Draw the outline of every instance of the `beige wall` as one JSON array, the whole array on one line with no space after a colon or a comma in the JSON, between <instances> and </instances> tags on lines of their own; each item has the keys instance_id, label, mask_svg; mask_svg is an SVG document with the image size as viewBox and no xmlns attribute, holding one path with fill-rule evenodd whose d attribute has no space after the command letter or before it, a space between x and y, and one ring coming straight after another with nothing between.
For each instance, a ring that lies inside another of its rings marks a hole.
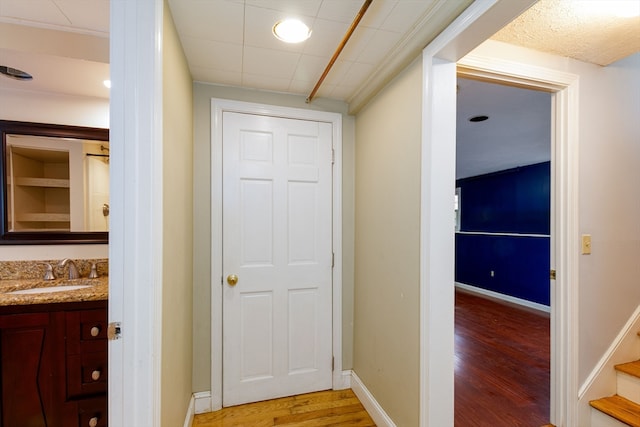
<instances>
[{"instance_id":1,"label":"beige wall","mask_svg":"<svg viewBox=\"0 0 640 427\"><path fill-rule=\"evenodd\" d=\"M172 427L183 425L192 393L192 358L193 344L192 340L193 318L192 290L193 268L193 229L192 225L193 205L192 189L193 143L193 110L192 81L187 65L169 10L165 1L163 33L163 133L162 137L163 157L163 257L161 387L161 426Z\"/></svg>"},{"instance_id":2,"label":"beige wall","mask_svg":"<svg viewBox=\"0 0 640 427\"><path fill-rule=\"evenodd\" d=\"M398 426L417 426L419 422L419 273L420 183L422 87L422 64L418 60L399 76L356 116L356 189L355 248L354 370L378 402Z\"/></svg>"},{"instance_id":3,"label":"beige wall","mask_svg":"<svg viewBox=\"0 0 640 427\"><path fill-rule=\"evenodd\" d=\"M310 104L305 104L305 97L199 83L195 82L194 87L195 121L194 172L194 359L193 382L195 391L210 391L211 363L211 207L210 145L211 141L211 98L218 98L288 107L341 113L343 117L343 250L343 369L350 369L352 364L353 319L353 251L354 149L354 118L347 115L347 105L341 102L323 99L316 99Z\"/></svg>"}]
</instances>

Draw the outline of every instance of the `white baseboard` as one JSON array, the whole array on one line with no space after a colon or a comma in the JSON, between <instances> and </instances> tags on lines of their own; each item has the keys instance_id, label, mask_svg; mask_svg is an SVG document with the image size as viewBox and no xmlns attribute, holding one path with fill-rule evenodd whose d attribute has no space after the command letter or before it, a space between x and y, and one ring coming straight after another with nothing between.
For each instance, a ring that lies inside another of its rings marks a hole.
<instances>
[{"instance_id":1,"label":"white baseboard","mask_svg":"<svg viewBox=\"0 0 640 427\"><path fill-rule=\"evenodd\" d=\"M193 394L195 402L194 409L196 414L200 414L214 411L213 410L211 392L207 391L203 392L197 392Z\"/></svg>"},{"instance_id":2,"label":"white baseboard","mask_svg":"<svg viewBox=\"0 0 640 427\"><path fill-rule=\"evenodd\" d=\"M192 426L195 414L194 411L195 404L195 400L194 395L192 395L189 403L183 427L190 427Z\"/></svg>"},{"instance_id":3,"label":"white baseboard","mask_svg":"<svg viewBox=\"0 0 640 427\"><path fill-rule=\"evenodd\" d=\"M346 370L341 373L339 380L334 385L334 390L339 390L352 388L354 392L374 421L378 427L396 427L392 420L385 412L355 373L350 370ZM195 415L214 411L211 392L206 391L194 393L191 398L185 421L184 427L191 427L192 422Z\"/></svg>"},{"instance_id":4,"label":"white baseboard","mask_svg":"<svg viewBox=\"0 0 640 427\"><path fill-rule=\"evenodd\" d=\"M545 305L518 298L470 285L458 282L454 282L456 287L469 292L483 295L530 308L548 313L550 313L550 306Z\"/></svg>"},{"instance_id":5,"label":"white baseboard","mask_svg":"<svg viewBox=\"0 0 640 427\"><path fill-rule=\"evenodd\" d=\"M395 423L392 420L386 413L356 374L351 370L351 387L354 392L378 427L396 427Z\"/></svg>"},{"instance_id":6,"label":"white baseboard","mask_svg":"<svg viewBox=\"0 0 640 427\"><path fill-rule=\"evenodd\" d=\"M351 378L352 370L344 370L338 374L334 373L333 386L333 390L342 390L351 388Z\"/></svg>"}]
</instances>

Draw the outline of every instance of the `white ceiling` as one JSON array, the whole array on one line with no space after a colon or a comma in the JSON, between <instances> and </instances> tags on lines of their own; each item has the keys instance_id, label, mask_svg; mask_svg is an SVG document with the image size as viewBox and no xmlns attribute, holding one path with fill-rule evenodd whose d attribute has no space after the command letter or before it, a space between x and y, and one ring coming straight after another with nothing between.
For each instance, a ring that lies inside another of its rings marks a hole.
<instances>
[{"instance_id":1,"label":"white ceiling","mask_svg":"<svg viewBox=\"0 0 640 427\"><path fill-rule=\"evenodd\" d=\"M456 178L464 178L551 160L551 97L550 93L458 78ZM470 122L469 118L485 114L490 119L480 122Z\"/></svg>"},{"instance_id":2,"label":"white ceiling","mask_svg":"<svg viewBox=\"0 0 640 427\"><path fill-rule=\"evenodd\" d=\"M168 0L194 81L298 94L308 96L362 4L363 0ZM34 80L27 83L0 77L0 90L29 90L108 98L108 90L101 85L108 73L109 0L0 0L0 64L25 70L34 75ZM316 96L338 99L346 102L372 95L372 87L384 82L419 54L420 50L454 19L473 0L374 0ZM541 129L540 122L532 117L542 114L529 97L521 106L513 103L522 96L519 89L506 89L476 82L460 82L459 142L459 173L465 176L501 166L495 160L504 159L504 165L535 163L542 156L533 152L543 138L530 136ZM627 20L606 17L607 27L580 20L585 18L566 5L578 0L542 0L496 35L496 39L593 63L610 62L640 50L640 17ZM286 15L301 17L312 28L312 37L300 45L286 45L270 35L273 24ZM492 116L489 121L470 126L466 120L472 113ZM579 39L560 49L563 40L575 32L580 27ZM480 147L481 137L501 144L498 148ZM516 123L531 123L533 127L517 129L518 138L512 125ZM515 141L535 141L516 151ZM616 35L611 26L615 22L621 24L621 35ZM521 115L527 119L508 117L521 109ZM526 161L520 160L516 153L525 154ZM485 154L492 153L493 166ZM499 125L502 120L507 124L503 130Z\"/></svg>"},{"instance_id":3,"label":"white ceiling","mask_svg":"<svg viewBox=\"0 0 640 427\"><path fill-rule=\"evenodd\" d=\"M198 0L168 0L194 80L198 81L292 93L308 96L311 92L364 2L360 0L220 0L206 2ZM319 90L317 96L348 101L390 56L394 55L413 34L411 30L422 25L439 10L446 10L445 20L434 27L437 34L469 4L471 0L374 0L370 6ZM273 24L287 17L295 17L306 23L312 29L312 36L301 44L287 44L275 38L272 33Z\"/></svg>"}]
</instances>

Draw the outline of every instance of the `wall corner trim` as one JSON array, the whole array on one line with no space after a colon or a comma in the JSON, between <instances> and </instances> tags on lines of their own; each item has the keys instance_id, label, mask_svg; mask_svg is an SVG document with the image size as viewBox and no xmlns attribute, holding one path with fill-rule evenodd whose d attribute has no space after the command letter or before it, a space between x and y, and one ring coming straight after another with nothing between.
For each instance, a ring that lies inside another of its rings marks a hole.
<instances>
[{"instance_id":1,"label":"wall corner trim","mask_svg":"<svg viewBox=\"0 0 640 427\"><path fill-rule=\"evenodd\" d=\"M194 405L194 410L196 415L213 411L212 396L210 391L205 391L203 392L197 392L193 393Z\"/></svg>"},{"instance_id":2,"label":"wall corner trim","mask_svg":"<svg viewBox=\"0 0 640 427\"><path fill-rule=\"evenodd\" d=\"M195 395L192 395L189 402L186 415L185 416L185 420L183 426L184 427L191 427L194 419Z\"/></svg>"},{"instance_id":3,"label":"wall corner trim","mask_svg":"<svg viewBox=\"0 0 640 427\"><path fill-rule=\"evenodd\" d=\"M351 387L354 392L378 427L396 427L396 425L373 396L355 372L350 371L351 377Z\"/></svg>"}]
</instances>

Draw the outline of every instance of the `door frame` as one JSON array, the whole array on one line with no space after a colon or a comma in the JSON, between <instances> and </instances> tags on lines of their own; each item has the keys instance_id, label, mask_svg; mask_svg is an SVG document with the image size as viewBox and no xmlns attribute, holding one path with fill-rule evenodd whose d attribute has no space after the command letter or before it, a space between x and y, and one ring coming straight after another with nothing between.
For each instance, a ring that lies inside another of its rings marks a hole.
<instances>
[{"instance_id":1,"label":"door frame","mask_svg":"<svg viewBox=\"0 0 640 427\"><path fill-rule=\"evenodd\" d=\"M223 276L222 261L222 199L222 128L224 112L232 112L332 123L332 145L334 152L334 162L332 170L332 233L334 260L332 274L332 352L334 359L334 367L332 377L333 389L340 389L349 387L342 373L342 118L341 114L328 112L212 98L211 103L211 255L211 404L214 411L222 408L222 386L223 376L222 353L223 338L222 319L222 280Z\"/></svg>"},{"instance_id":2,"label":"door frame","mask_svg":"<svg viewBox=\"0 0 640 427\"><path fill-rule=\"evenodd\" d=\"M551 282L551 422L560 427L575 425L577 418L578 379L577 375L578 279L579 234L578 223L578 76L556 70L484 56L447 54L446 45L426 47L423 53L423 73L424 83L421 234L421 362L420 383L421 395L420 426L453 425L453 339L454 335L453 302L453 227L448 228L443 224L450 224L455 165L455 80L457 75L552 92L552 133L551 268L557 271L556 280ZM428 348L439 348L434 353Z\"/></svg>"},{"instance_id":3,"label":"door frame","mask_svg":"<svg viewBox=\"0 0 640 427\"><path fill-rule=\"evenodd\" d=\"M507 61L497 61L493 58L477 55L469 55L458 62L458 76L548 92L552 93L551 166L551 209L550 268L556 271L556 279L551 281L550 295L551 335L550 421L558 426L571 426L577 423L578 378L577 374L578 290L579 237L578 218L578 108L578 75Z\"/></svg>"}]
</instances>

